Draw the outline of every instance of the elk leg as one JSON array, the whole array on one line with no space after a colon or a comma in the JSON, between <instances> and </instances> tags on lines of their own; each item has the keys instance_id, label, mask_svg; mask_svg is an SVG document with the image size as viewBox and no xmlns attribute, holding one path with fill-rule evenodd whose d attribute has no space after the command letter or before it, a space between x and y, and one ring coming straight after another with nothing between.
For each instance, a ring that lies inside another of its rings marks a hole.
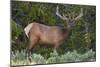
<instances>
[{"instance_id":1,"label":"elk leg","mask_svg":"<svg viewBox=\"0 0 100 67\"><path fill-rule=\"evenodd\" d=\"M38 38L36 37L32 38L30 38L28 46L26 52L26 56L29 57L31 57L31 53L32 49L38 41ZM29 59L30 59L31 58L29 58Z\"/></svg>"},{"instance_id":2,"label":"elk leg","mask_svg":"<svg viewBox=\"0 0 100 67\"><path fill-rule=\"evenodd\" d=\"M27 48L27 54L26 52L27 56L27 59L31 62L32 62L31 55L31 51L34 46L38 41L38 38L37 37L31 38L33 37L30 37L29 44Z\"/></svg>"},{"instance_id":3,"label":"elk leg","mask_svg":"<svg viewBox=\"0 0 100 67\"><path fill-rule=\"evenodd\" d=\"M26 50L26 57L31 63L31 51L34 44L31 43L33 42L29 42L29 44Z\"/></svg>"},{"instance_id":4,"label":"elk leg","mask_svg":"<svg viewBox=\"0 0 100 67\"><path fill-rule=\"evenodd\" d=\"M52 52L57 52L57 51L59 44L56 44L54 47L54 51Z\"/></svg>"}]
</instances>

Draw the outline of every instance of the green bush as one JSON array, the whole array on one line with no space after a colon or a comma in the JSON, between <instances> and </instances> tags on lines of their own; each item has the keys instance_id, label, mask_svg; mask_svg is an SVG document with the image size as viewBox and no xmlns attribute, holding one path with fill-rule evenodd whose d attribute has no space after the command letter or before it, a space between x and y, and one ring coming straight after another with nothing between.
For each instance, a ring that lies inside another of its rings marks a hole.
<instances>
[{"instance_id":1,"label":"green bush","mask_svg":"<svg viewBox=\"0 0 100 67\"><path fill-rule=\"evenodd\" d=\"M12 39L13 41L21 34L22 30L22 28L17 24L16 23L16 22L12 20L11 22L12 34Z\"/></svg>"},{"instance_id":2,"label":"green bush","mask_svg":"<svg viewBox=\"0 0 100 67\"><path fill-rule=\"evenodd\" d=\"M11 40L12 46L12 50L14 50L18 49L19 44L17 44L16 39L18 39L19 36L23 30L16 22L12 20L11 23L11 27L12 33L11 31L12 37L12 42ZM17 46L16 47L16 45L17 45Z\"/></svg>"}]
</instances>

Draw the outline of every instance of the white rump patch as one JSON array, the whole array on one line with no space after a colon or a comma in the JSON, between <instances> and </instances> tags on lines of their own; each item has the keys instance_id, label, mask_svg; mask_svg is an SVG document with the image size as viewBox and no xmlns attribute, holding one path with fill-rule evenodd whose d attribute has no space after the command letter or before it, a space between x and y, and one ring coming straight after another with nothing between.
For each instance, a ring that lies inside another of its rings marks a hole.
<instances>
[{"instance_id":1,"label":"white rump patch","mask_svg":"<svg viewBox=\"0 0 100 67\"><path fill-rule=\"evenodd\" d=\"M31 23L25 27L24 30L27 37L29 37L28 34L30 30L32 27L33 23Z\"/></svg>"}]
</instances>

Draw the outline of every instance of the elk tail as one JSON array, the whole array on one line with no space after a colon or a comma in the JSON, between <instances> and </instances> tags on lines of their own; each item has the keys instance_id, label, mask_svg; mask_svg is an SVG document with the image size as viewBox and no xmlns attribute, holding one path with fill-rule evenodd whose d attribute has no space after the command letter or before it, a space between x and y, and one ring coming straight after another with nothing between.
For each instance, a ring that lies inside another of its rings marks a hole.
<instances>
[{"instance_id":1,"label":"elk tail","mask_svg":"<svg viewBox=\"0 0 100 67\"><path fill-rule=\"evenodd\" d=\"M34 23L31 23L25 27L24 30L25 33L28 38L29 38L29 35L28 35L31 28L32 28L33 24Z\"/></svg>"}]
</instances>

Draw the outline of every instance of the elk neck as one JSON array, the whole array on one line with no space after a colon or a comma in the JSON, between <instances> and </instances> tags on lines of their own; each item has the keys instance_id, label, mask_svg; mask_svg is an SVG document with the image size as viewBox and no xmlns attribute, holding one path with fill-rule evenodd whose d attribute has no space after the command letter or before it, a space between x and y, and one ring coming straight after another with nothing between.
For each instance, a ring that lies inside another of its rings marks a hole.
<instances>
[{"instance_id":1,"label":"elk neck","mask_svg":"<svg viewBox=\"0 0 100 67\"><path fill-rule=\"evenodd\" d=\"M68 26L68 22L64 21L64 29L65 29L70 32L71 30L71 28L69 24Z\"/></svg>"}]
</instances>

